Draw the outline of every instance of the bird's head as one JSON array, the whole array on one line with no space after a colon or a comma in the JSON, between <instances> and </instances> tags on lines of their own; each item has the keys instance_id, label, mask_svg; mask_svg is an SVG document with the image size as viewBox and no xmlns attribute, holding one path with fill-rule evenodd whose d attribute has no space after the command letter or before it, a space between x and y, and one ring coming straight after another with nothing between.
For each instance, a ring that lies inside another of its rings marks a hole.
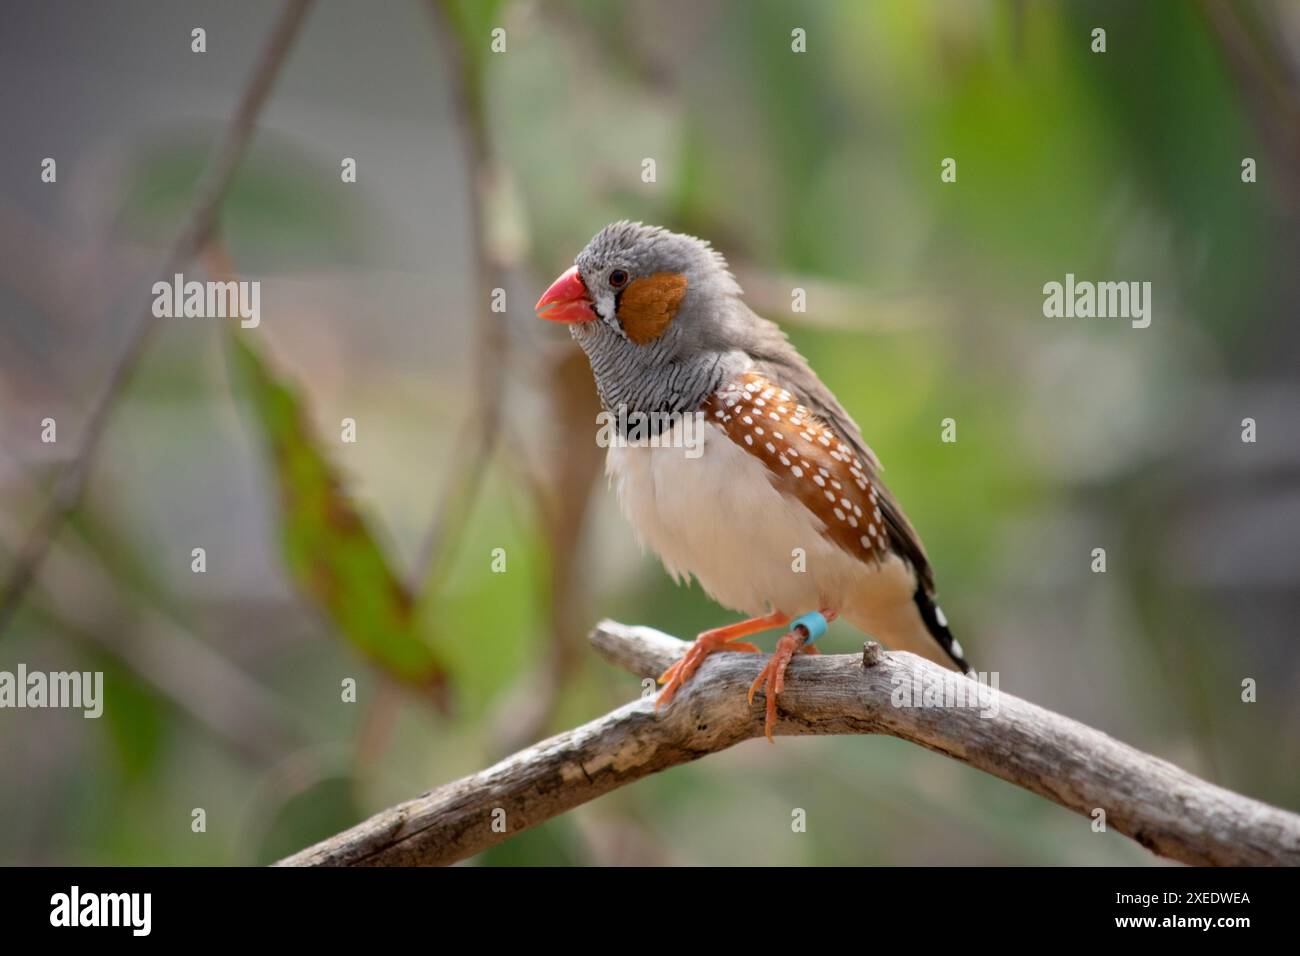
<instances>
[{"instance_id":1,"label":"bird's head","mask_svg":"<svg viewBox=\"0 0 1300 956\"><path fill-rule=\"evenodd\" d=\"M535 307L540 317L570 324L571 333L588 354L605 404L654 389L652 405L675 404L682 399L656 388L659 379L708 365L717 366L729 355L743 348L745 330L753 316L740 304L740 290L723 257L702 240L656 227L624 221L609 225L597 233L577 257L574 265L554 281Z\"/></svg>"}]
</instances>

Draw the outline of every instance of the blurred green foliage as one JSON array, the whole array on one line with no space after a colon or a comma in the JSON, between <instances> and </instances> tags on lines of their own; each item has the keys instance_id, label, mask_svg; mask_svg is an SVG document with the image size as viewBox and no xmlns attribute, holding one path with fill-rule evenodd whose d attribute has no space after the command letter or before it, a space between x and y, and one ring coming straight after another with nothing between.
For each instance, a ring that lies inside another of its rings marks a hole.
<instances>
[{"instance_id":1,"label":"blurred green foliage","mask_svg":"<svg viewBox=\"0 0 1300 956\"><path fill-rule=\"evenodd\" d=\"M302 590L331 617L339 632L396 678L421 688L436 689L446 680L446 671L418 622L411 593L392 568L376 540L341 486L291 389L273 376L264 360L236 331L226 336L236 381L265 440L281 510L281 538L287 569Z\"/></svg>"},{"instance_id":2,"label":"blurred green foliage","mask_svg":"<svg viewBox=\"0 0 1300 956\"><path fill-rule=\"evenodd\" d=\"M232 248L237 249L242 260L258 263L262 268L292 268L303 265L340 264L364 258L364 247L355 225L359 210L350 196L333 188L334 173L323 158L302 151L287 142L277 142L273 132L269 137L274 147L274 159L263 159L256 153L248 157L235 175L220 208L219 231ZM139 242L164 244L187 213L214 144L213 138L194 132L172 134L163 142L144 145L132 161L123 186L121 213L115 225L123 238Z\"/></svg>"},{"instance_id":3,"label":"blurred green foliage","mask_svg":"<svg viewBox=\"0 0 1300 956\"><path fill-rule=\"evenodd\" d=\"M481 115L523 235L511 310L509 428L528 430L551 413L532 386L537 365L570 342L534 325L523 304L607 221L636 217L705 236L729 257L760 311L779 321L861 425L935 564L944 608L977 667L1001 671L1004 688L1091 723L1224 785L1285 806L1300 805L1293 755L1300 722L1289 690L1299 675L1284 584L1249 579L1252 552L1294 563L1294 548L1271 538L1228 550L1215 507L1260 538L1282 525L1261 501L1287 477L1232 453L1234 423L1294 378L1295 220L1279 196L1289 172L1259 131L1286 120L1251 100L1204 5L1179 2L889 2L742 0L673 4L578 0L539 4L450 0L442 4L464 56L466 94ZM469 333L485 298L473 285L467 212L485 171L462 169L447 67L423 3L361 12L323 3L285 77L285 114L267 121L222 207L221 234L244 272L284 280L283 296L307 317L228 337L169 326L142 371L69 544L113 574L120 605L102 629L129 635L157 607L235 661L311 729L303 751L273 766L232 751L126 663L44 608L3 649L15 660L66 660L104 669L117 695L103 722L53 733L55 754L22 748L43 729L15 722L0 796L2 861L265 863L377 809L489 764L548 674L551 542L512 456L494 458L445 579L423 603L402 583L449 470L474 388ZM631 863L1150 863L1145 850L1025 792L902 742L867 738L753 743L639 783L484 853L483 865ZM678 587L635 544L597 479L590 520L576 573L581 613L649 624L685 637L730 618L695 587ZM179 226L217 121L139 137L107 197L114 238L133 252L161 247ZM287 593L228 594L172 575L186 508L200 528L249 512L271 532L242 543ZM1065 274L1154 281L1158 316L1145 334L1102 323L1046 324L1040 288ZM580 651L545 731L581 723L639 693L639 684ZM363 456L320 439L342 396L367 427ZM418 695L387 692L386 673L420 687L447 678L455 709L440 716ZM1286 16L1286 4L1237 4L1255 36ZM360 183L340 189L337 153L359 155ZM358 677L360 706L338 707L339 675ZM1112 572L1091 576L1085 556L1099 543L1110 550ZM311 95L340 74L358 101ZM838 625L825 649L853 651L863 638ZM1261 701L1239 705L1241 676L1260 677ZM786 289L808 287L809 313L790 313ZM232 397L257 440L246 441L224 409ZM190 807L208 807L210 833L189 833ZM1240 183L1241 157L1260 159L1261 183ZM403 264L419 262L415 296L402 298ZM791 806L809 812L809 833L790 833ZM495 27L509 30L509 53L489 52ZM958 443L937 441L947 416L958 418ZM958 183L939 181L942 158L957 158ZM1093 27L1108 29L1107 53L1089 52ZM268 359L292 344L294 375ZM808 53L790 52L793 27L807 30ZM658 182L639 180L642 158L657 159ZM365 315L335 303L353 288ZM491 570L495 548L508 554L508 574Z\"/></svg>"}]
</instances>

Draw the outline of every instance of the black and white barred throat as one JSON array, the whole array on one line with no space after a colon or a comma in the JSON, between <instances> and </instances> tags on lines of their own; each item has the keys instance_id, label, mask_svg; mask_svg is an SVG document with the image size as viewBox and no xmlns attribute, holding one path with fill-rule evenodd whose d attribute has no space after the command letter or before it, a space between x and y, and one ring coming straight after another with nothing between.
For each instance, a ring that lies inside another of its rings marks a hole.
<instances>
[{"instance_id":1,"label":"black and white barred throat","mask_svg":"<svg viewBox=\"0 0 1300 956\"><path fill-rule=\"evenodd\" d=\"M696 412L709 396L741 370L744 358L733 353L704 352L687 358L674 358L677 337L672 329L652 343L642 346L633 344L604 322L599 320L570 326L571 335L587 354L604 410L617 414L621 434L625 434L626 412L650 416L649 422L659 423L669 416ZM660 424L652 424L652 434L657 434Z\"/></svg>"}]
</instances>

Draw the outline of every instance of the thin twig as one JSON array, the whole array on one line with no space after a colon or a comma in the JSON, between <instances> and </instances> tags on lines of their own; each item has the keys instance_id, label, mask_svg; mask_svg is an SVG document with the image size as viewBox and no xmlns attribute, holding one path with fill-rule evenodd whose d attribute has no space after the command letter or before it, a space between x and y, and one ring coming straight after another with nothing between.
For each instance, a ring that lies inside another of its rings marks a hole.
<instances>
[{"instance_id":1,"label":"thin twig","mask_svg":"<svg viewBox=\"0 0 1300 956\"><path fill-rule=\"evenodd\" d=\"M429 530L419 550L411 580L414 594L430 597L446 561L455 553L483 484L500 429L508 342L505 313L488 309L488 290L507 287L506 268L490 243L484 214L485 191L493 186L495 174L479 80L442 0L430 0L429 7L435 21L435 32L446 63L468 191L469 243L474 255L473 311L478 317L476 329L477 400L453 447L470 449L467 454L454 456L454 474L445 486Z\"/></svg>"},{"instance_id":2,"label":"thin twig","mask_svg":"<svg viewBox=\"0 0 1300 956\"><path fill-rule=\"evenodd\" d=\"M130 382L159 322L150 310L140 316L126 348L111 373L107 387L92 408L75 455L57 478L51 498L26 536L0 591L0 636L5 631L68 515L77 507L84 493L88 472L116 402ZM160 280L170 282L174 273L188 262L203 244L215 221L217 210L241 160L259 116L307 12L313 0L287 0L220 144L212 155L195 194L188 221L174 243L159 273Z\"/></svg>"},{"instance_id":3,"label":"thin twig","mask_svg":"<svg viewBox=\"0 0 1300 956\"><path fill-rule=\"evenodd\" d=\"M778 734L885 734L905 739L1009 781L1094 820L1102 809L1106 824L1162 856L1199 865L1300 865L1300 817L1218 787L1075 721L988 687L974 706L894 706L896 688L947 686L953 681L978 686L910 653L887 653L868 643L862 655L800 656L792 662L779 704ZM669 707L657 715L648 696L518 753L492 767L384 811L362 823L282 861L279 865L305 866L450 864L474 855L518 833L649 774L712 754L763 733L763 702L747 703L745 691L764 663L758 654L718 654L707 660ZM685 651L685 643L651 629L604 622L590 636L595 648L609 661L642 676L656 675Z\"/></svg>"}]
</instances>

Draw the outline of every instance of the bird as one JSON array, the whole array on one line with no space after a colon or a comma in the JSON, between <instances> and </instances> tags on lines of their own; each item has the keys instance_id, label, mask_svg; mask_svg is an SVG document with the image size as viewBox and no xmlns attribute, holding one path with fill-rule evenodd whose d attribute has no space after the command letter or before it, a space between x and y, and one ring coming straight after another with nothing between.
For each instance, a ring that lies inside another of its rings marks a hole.
<instances>
[{"instance_id":1,"label":"bird","mask_svg":"<svg viewBox=\"0 0 1300 956\"><path fill-rule=\"evenodd\" d=\"M540 318L565 324L588 359L603 409L617 424L606 453L606 473L641 544L656 553L676 582L695 580L714 601L746 617L703 632L661 676L655 711L668 706L709 655L719 652L760 652L744 639L769 630L784 629L775 650L747 693L750 706L760 689L765 696L764 735L772 742L788 665L796 654L818 653L815 640L837 618L894 649L909 651L956 672L971 669L937 602L933 570L918 535L881 479L882 466L853 419L777 324L751 311L723 255L701 238L625 219L603 227L540 297L535 308ZM698 448L683 451L691 428Z\"/></svg>"}]
</instances>

